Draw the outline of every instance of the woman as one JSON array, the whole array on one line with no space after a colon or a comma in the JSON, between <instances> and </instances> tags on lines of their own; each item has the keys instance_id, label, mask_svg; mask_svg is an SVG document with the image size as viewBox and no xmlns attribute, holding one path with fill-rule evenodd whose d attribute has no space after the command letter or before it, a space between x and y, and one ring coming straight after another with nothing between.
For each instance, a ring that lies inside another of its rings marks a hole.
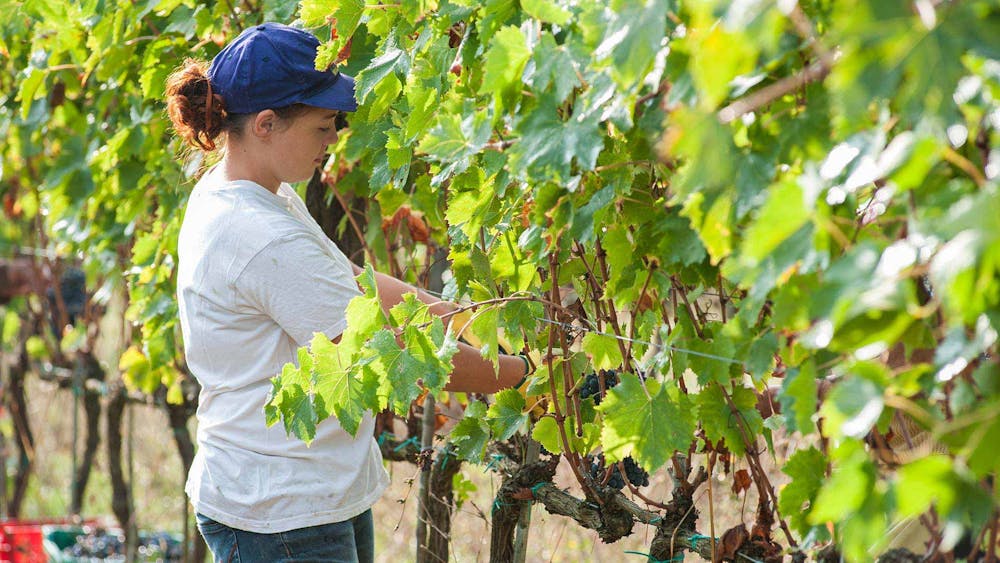
<instances>
[{"instance_id":1,"label":"woman","mask_svg":"<svg viewBox=\"0 0 1000 563\"><path fill-rule=\"evenodd\" d=\"M322 162L327 147L338 139L334 119L339 113L356 110L352 77L316 70L313 63L319 43L311 33L270 22L245 31L214 58L210 66L190 60L167 80L167 109L178 134L200 150L215 150L217 138L224 141L223 159L203 176L191 194L179 238L178 300L188 366L202 386L198 410L198 451L185 488L196 510L199 527L217 561L373 561L372 506L389 482L374 438L372 415L366 415L355 440L332 419L320 424L311 447L286 435L280 425L267 429L262 411L271 380L318 331L335 340L345 328L345 306L359 291L354 277L360 272L324 234L288 183L307 180ZM524 380L529 362L517 356L500 356L498 377L476 350L463 344L454 359L455 369L447 390L494 392ZM381 274L376 279L384 307L388 309L416 288ZM418 290L418 298L430 304L432 313L441 314L453 308Z\"/></svg>"}]
</instances>

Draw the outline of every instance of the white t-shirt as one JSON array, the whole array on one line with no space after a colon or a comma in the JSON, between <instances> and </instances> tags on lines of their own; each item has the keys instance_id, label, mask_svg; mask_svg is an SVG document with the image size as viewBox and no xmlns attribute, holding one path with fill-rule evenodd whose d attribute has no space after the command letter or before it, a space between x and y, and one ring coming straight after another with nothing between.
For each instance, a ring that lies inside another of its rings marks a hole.
<instances>
[{"instance_id":1,"label":"white t-shirt","mask_svg":"<svg viewBox=\"0 0 1000 563\"><path fill-rule=\"evenodd\" d=\"M202 177L191 194L179 236L178 300L187 364L202 386L198 409L198 448L185 488L196 511L230 527L260 533L270 533L347 520L371 508L389 481L373 432L373 418L366 414L354 439L332 418L319 424L311 446L286 434L282 424L266 428L263 406L271 386L270 380L288 362L297 363L297 348L308 344L316 331L335 339L346 327L345 307L359 293L350 262L314 221L303 202L289 185L281 184L277 195L250 181L224 182L217 167Z\"/></svg>"}]
</instances>

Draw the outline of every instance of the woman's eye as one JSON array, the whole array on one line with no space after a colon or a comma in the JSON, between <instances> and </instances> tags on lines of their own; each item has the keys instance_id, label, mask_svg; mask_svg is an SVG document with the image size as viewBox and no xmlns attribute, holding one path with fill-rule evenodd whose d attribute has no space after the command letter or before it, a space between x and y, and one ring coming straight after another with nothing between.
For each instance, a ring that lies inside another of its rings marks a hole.
<instances>
[{"instance_id":1,"label":"woman's eye","mask_svg":"<svg viewBox=\"0 0 1000 563\"><path fill-rule=\"evenodd\" d=\"M329 132L331 128L329 127L321 127L318 129L322 132Z\"/></svg>"}]
</instances>

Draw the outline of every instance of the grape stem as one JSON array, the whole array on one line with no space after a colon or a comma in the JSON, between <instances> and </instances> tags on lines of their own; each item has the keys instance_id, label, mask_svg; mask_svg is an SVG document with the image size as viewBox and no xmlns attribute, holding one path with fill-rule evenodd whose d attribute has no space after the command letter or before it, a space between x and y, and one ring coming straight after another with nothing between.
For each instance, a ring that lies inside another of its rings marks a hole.
<instances>
[{"instance_id":1,"label":"grape stem","mask_svg":"<svg viewBox=\"0 0 1000 563\"><path fill-rule=\"evenodd\" d=\"M561 411L553 366L553 360L557 327L553 326L549 331L548 346L546 357L546 362L548 366L550 391L552 399L553 408L555 412L554 416L558 427L565 456L577 480L581 485L589 498L600 499L581 472L579 456L573 452L570 446L565 427L565 417ZM559 303L558 268L558 247L549 254L550 302ZM555 310L552 306L547 304L551 318L556 318ZM567 353L567 349L563 348L563 354Z\"/></svg>"},{"instance_id":2,"label":"grape stem","mask_svg":"<svg viewBox=\"0 0 1000 563\"><path fill-rule=\"evenodd\" d=\"M754 482L758 490L760 499L771 499L772 510L778 518L781 528L789 543L790 547L797 547L797 543L791 533L785 520L778 510L778 499L773 487L761 465L760 460L755 448L756 442L751 439L744 417L735 404L725 387L717 384L737 421L737 426L744 441L745 455L752 473Z\"/></svg>"},{"instance_id":3,"label":"grape stem","mask_svg":"<svg viewBox=\"0 0 1000 563\"><path fill-rule=\"evenodd\" d=\"M647 505L654 506L661 509L668 509L667 505L653 500L643 495L636 485L633 484L625 471L624 463L620 461L617 463L618 469L631 493L643 500Z\"/></svg>"}]
</instances>

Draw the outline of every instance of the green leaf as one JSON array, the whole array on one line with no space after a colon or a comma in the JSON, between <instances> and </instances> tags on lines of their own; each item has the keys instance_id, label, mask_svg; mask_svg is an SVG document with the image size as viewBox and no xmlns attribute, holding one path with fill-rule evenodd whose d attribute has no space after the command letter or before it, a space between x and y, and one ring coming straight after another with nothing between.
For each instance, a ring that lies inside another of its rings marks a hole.
<instances>
[{"instance_id":1,"label":"green leaf","mask_svg":"<svg viewBox=\"0 0 1000 563\"><path fill-rule=\"evenodd\" d=\"M846 436L859 439L867 435L882 414L884 406L883 387L874 381L861 377L849 377L835 385L819 412L825 421L824 427L831 430L832 436Z\"/></svg>"},{"instance_id":2,"label":"green leaf","mask_svg":"<svg viewBox=\"0 0 1000 563\"><path fill-rule=\"evenodd\" d=\"M731 81L738 76L752 72L757 55L755 42L741 33L728 32L722 24L702 27L698 33L693 34L687 39L691 49L690 72L702 97L702 107L713 110L728 97Z\"/></svg>"},{"instance_id":3,"label":"green leaf","mask_svg":"<svg viewBox=\"0 0 1000 563\"><path fill-rule=\"evenodd\" d=\"M37 359L48 357L48 348L44 339L36 335L28 337L25 343L25 348L30 358Z\"/></svg>"},{"instance_id":4,"label":"green leaf","mask_svg":"<svg viewBox=\"0 0 1000 563\"><path fill-rule=\"evenodd\" d=\"M400 91L400 84L398 78L394 76L395 73L404 74L408 71L409 61L406 52L399 48L393 43L388 43L384 51L357 75L355 85L358 104L364 104L368 102L369 94L379 88L388 77L396 78L395 87L396 94ZM370 116L374 118L380 114Z\"/></svg>"},{"instance_id":5,"label":"green leaf","mask_svg":"<svg viewBox=\"0 0 1000 563\"><path fill-rule=\"evenodd\" d=\"M946 516L950 513L956 501L955 495L957 491L956 478L953 473L951 459L942 455L932 455L902 466L898 472L898 483L896 487L899 515L904 518L915 517L925 512L935 503L939 514Z\"/></svg>"},{"instance_id":6,"label":"green leaf","mask_svg":"<svg viewBox=\"0 0 1000 563\"><path fill-rule=\"evenodd\" d=\"M376 392L359 377L351 372L350 357L341 354L339 346L331 342L321 334L317 334L310 345L316 367L316 379L314 387L316 411L326 415L332 414L336 416L341 427L353 436L357 433L361 421L367 408L371 408L371 399Z\"/></svg>"},{"instance_id":7,"label":"green leaf","mask_svg":"<svg viewBox=\"0 0 1000 563\"><path fill-rule=\"evenodd\" d=\"M772 332L767 332L766 334L757 336L750 345L746 364L747 370L756 382L762 381L771 371L775 356L778 351L778 340L776 335Z\"/></svg>"},{"instance_id":8,"label":"green leaf","mask_svg":"<svg viewBox=\"0 0 1000 563\"><path fill-rule=\"evenodd\" d=\"M349 302L345 312L345 316L347 323L347 327L341 337L341 346L350 353L358 351L366 341L376 332L384 327L388 321L382 308L380 299L377 293L371 294L365 293L354 298Z\"/></svg>"},{"instance_id":9,"label":"green leaf","mask_svg":"<svg viewBox=\"0 0 1000 563\"><path fill-rule=\"evenodd\" d=\"M597 410L604 413L605 418L601 441L608 461L618 461L630 456L648 471L653 472L664 464L676 450L686 451L693 438L695 425L692 409L686 403L686 396L682 395L676 400L669 396L665 387L655 380L640 381L634 374L622 374L620 383L610 390Z\"/></svg>"},{"instance_id":10,"label":"green leaf","mask_svg":"<svg viewBox=\"0 0 1000 563\"><path fill-rule=\"evenodd\" d=\"M317 416L311 398L306 391L298 384L282 385L280 407L286 433L295 436L309 445L314 438L316 428Z\"/></svg>"},{"instance_id":11,"label":"green leaf","mask_svg":"<svg viewBox=\"0 0 1000 563\"><path fill-rule=\"evenodd\" d=\"M647 1L622 2L616 7L617 12L606 27L605 36L593 55L599 62L611 58L611 74L622 89L635 88L652 68L657 53L662 47L661 43L666 35L668 2L661 0L645 0Z\"/></svg>"},{"instance_id":12,"label":"green leaf","mask_svg":"<svg viewBox=\"0 0 1000 563\"><path fill-rule=\"evenodd\" d=\"M166 397L167 403L173 405L182 405L185 399L182 384L182 378L178 377L174 379L173 383L169 385Z\"/></svg>"},{"instance_id":13,"label":"green leaf","mask_svg":"<svg viewBox=\"0 0 1000 563\"><path fill-rule=\"evenodd\" d=\"M300 7L300 16L305 26L310 27L317 27L334 21L338 35L345 40L352 36L360 21L365 5L364 0L302 0Z\"/></svg>"},{"instance_id":14,"label":"green leaf","mask_svg":"<svg viewBox=\"0 0 1000 563\"><path fill-rule=\"evenodd\" d=\"M495 366L497 366L498 354L498 331L499 311L495 308L489 308L476 313L475 318L470 328L481 344L480 351L481 355Z\"/></svg>"},{"instance_id":15,"label":"green leaf","mask_svg":"<svg viewBox=\"0 0 1000 563\"><path fill-rule=\"evenodd\" d=\"M786 181L772 187L767 202L757 216L742 242L740 250L740 261L749 262L750 267L756 266L758 262L768 255L810 219L808 214L802 189L797 183Z\"/></svg>"},{"instance_id":16,"label":"green leaf","mask_svg":"<svg viewBox=\"0 0 1000 563\"><path fill-rule=\"evenodd\" d=\"M520 83L521 75L526 64L531 55L526 38L519 28L512 26L504 26L491 39L485 57L485 70L482 84L479 89L479 94L500 94Z\"/></svg>"},{"instance_id":17,"label":"green leaf","mask_svg":"<svg viewBox=\"0 0 1000 563\"><path fill-rule=\"evenodd\" d=\"M507 389L496 394L494 404L490 405L487 414L490 426L493 432L493 440L503 441L508 439L528 421L528 414L523 412L526 406L524 398L519 391L512 389Z\"/></svg>"},{"instance_id":18,"label":"green leaf","mask_svg":"<svg viewBox=\"0 0 1000 563\"><path fill-rule=\"evenodd\" d=\"M152 391L159 387L159 382L156 378L149 360L136 346L131 346L119 357L118 369L122 372L122 376L127 385L133 388Z\"/></svg>"},{"instance_id":19,"label":"green leaf","mask_svg":"<svg viewBox=\"0 0 1000 563\"><path fill-rule=\"evenodd\" d=\"M810 526L807 519L812 505L825 480L826 465L827 461L824 455L814 447L793 452L781 470L791 478L791 482L781 489L779 500L779 510L789 519L790 523L799 533L804 535Z\"/></svg>"},{"instance_id":20,"label":"green leaf","mask_svg":"<svg viewBox=\"0 0 1000 563\"><path fill-rule=\"evenodd\" d=\"M572 176L572 165L576 164L582 170L592 170L604 144L598 121L599 115L585 116L583 107L578 106L571 118L565 121L560 120L555 97L543 94L537 107L518 122L517 130L521 135L520 140L510 149L511 165L518 169L525 169L529 174L538 178L566 181Z\"/></svg>"},{"instance_id":21,"label":"green leaf","mask_svg":"<svg viewBox=\"0 0 1000 563\"><path fill-rule=\"evenodd\" d=\"M21 120L27 120L31 109L32 103L35 98L38 91L44 82L46 74L43 70L30 67L23 71L25 75L18 89L16 100L21 102Z\"/></svg>"},{"instance_id":22,"label":"green leaf","mask_svg":"<svg viewBox=\"0 0 1000 563\"><path fill-rule=\"evenodd\" d=\"M715 442L724 439L728 449L738 456L745 453L747 444L744 435L744 428L748 436L757 436L763 427L763 422L759 413L756 409L756 397L752 389L737 387L731 392L731 399L737 410L735 413L726 399L722 389L717 383L703 389L696 398L697 416L708 440Z\"/></svg>"},{"instance_id":23,"label":"green leaf","mask_svg":"<svg viewBox=\"0 0 1000 563\"><path fill-rule=\"evenodd\" d=\"M559 25L564 25L569 21L571 14L564 8L558 5L555 0L521 0L521 7L527 14L544 22L553 23Z\"/></svg>"},{"instance_id":24,"label":"green leaf","mask_svg":"<svg viewBox=\"0 0 1000 563\"><path fill-rule=\"evenodd\" d=\"M421 394L421 387L417 382L425 372L423 364L414 358L410 352L399 347L395 337L391 331L383 329L372 338L367 345L367 349L374 353L374 357L371 363L366 364L366 369L371 371L384 385L383 390L388 388L389 405L396 413L403 414L407 413L411 403Z\"/></svg>"},{"instance_id":25,"label":"green leaf","mask_svg":"<svg viewBox=\"0 0 1000 563\"><path fill-rule=\"evenodd\" d=\"M21 323L19 316L14 310L8 310L4 312L2 320L2 330L0 330L0 344L7 350L11 350L20 331Z\"/></svg>"},{"instance_id":26,"label":"green leaf","mask_svg":"<svg viewBox=\"0 0 1000 563\"><path fill-rule=\"evenodd\" d=\"M621 351L617 341L613 336L589 332L584 337L582 343L582 348L591 359L594 369L601 370L621 369L623 362Z\"/></svg>"},{"instance_id":27,"label":"green leaf","mask_svg":"<svg viewBox=\"0 0 1000 563\"><path fill-rule=\"evenodd\" d=\"M732 249L733 232L732 223L732 199L726 194L721 194L713 203L709 209L701 226L700 232L702 240L711 258L712 264L718 264L721 260L729 255Z\"/></svg>"},{"instance_id":28,"label":"green leaf","mask_svg":"<svg viewBox=\"0 0 1000 563\"><path fill-rule=\"evenodd\" d=\"M551 417L543 417L534 426L532 433L532 438L540 443L546 450L555 454L561 453L563 449L557 422Z\"/></svg>"},{"instance_id":29,"label":"green leaf","mask_svg":"<svg viewBox=\"0 0 1000 563\"><path fill-rule=\"evenodd\" d=\"M418 149L436 160L446 163L465 161L465 166L455 172L463 171L467 163L468 157L480 151L488 141L490 137L491 130L489 113L485 111L480 111L463 116L459 114L444 112L438 114L436 123L420 141Z\"/></svg>"},{"instance_id":30,"label":"green leaf","mask_svg":"<svg viewBox=\"0 0 1000 563\"><path fill-rule=\"evenodd\" d=\"M420 83L408 83L404 88L404 95L406 99L408 110L405 123L405 140L410 141L422 135L433 122L433 118L440 102L437 98L438 92L434 89L421 86Z\"/></svg>"},{"instance_id":31,"label":"green leaf","mask_svg":"<svg viewBox=\"0 0 1000 563\"><path fill-rule=\"evenodd\" d=\"M470 404L466 409L465 416L452 430L450 434L450 440L455 445L456 453L460 458L477 463L482 460L490 434L490 430L485 420L487 408L483 403L477 401Z\"/></svg>"},{"instance_id":32,"label":"green leaf","mask_svg":"<svg viewBox=\"0 0 1000 563\"><path fill-rule=\"evenodd\" d=\"M810 361L799 368L788 370L782 384L779 400L782 411L785 415L790 431L798 430L804 434L809 434L815 431L816 427L812 417L816 413L818 404L818 388L815 367Z\"/></svg>"},{"instance_id":33,"label":"green leaf","mask_svg":"<svg viewBox=\"0 0 1000 563\"><path fill-rule=\"evenodd\" d=\"M498 282L503 281L509 281L511 291L520 292L527 291L537 286L537 266L525 256L522 248L518 245L516 239L508 232L498 236L490 260L490 269L494 280Z\"/></svg>"},{"instance_id":34,"label":"green leaf","mask_svg":"<svg viewBox=\"0 0 1000 563\"><path fill-rule=\"evenodd\" d=\"M837 454L847 456L839 466L835 467L830 477L825 480L808 517L808 521L813 524L822 524L828 522L843 522L859 510L872 490L874 483L874 467L859 445L853 442L846 442L840 446L841 451Z\"/></svg>"}]
</instances>

